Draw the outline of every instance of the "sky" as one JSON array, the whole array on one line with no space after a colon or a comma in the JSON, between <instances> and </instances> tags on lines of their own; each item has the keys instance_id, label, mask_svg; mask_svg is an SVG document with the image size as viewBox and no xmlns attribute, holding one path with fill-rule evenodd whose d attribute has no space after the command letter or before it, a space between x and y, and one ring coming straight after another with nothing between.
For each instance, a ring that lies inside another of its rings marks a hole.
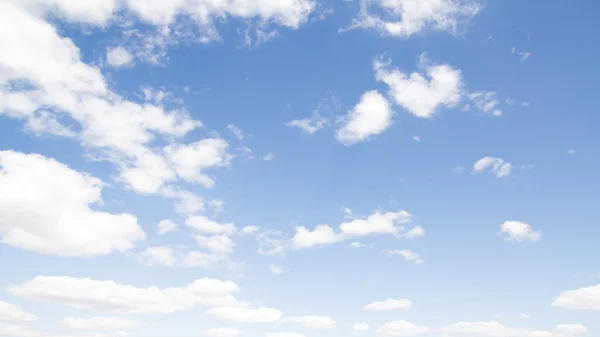
<instances>
[{"instance_id":1,"label":"sky","mask_svg":"<svg viewBox=\"0 0 600 337\"><path fill-rule=\"evenodd\" d=\"M599 6L596 1L399 0L0 0L0 336L15 337L372 337L586 337L600 334L600 257L597 169L600 165L597 105Z\"/></svg>"}]
</instances>

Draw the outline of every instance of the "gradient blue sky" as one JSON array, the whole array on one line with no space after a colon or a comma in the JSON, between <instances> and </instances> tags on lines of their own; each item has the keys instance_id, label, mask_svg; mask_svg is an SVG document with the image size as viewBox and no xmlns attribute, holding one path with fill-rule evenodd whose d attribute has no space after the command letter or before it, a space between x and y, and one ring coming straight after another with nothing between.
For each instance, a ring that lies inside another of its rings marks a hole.
<instances>
[{"instance_id":1,"label":"gradient blue sky","mask_svg":"<svg viewBox=\"0 0 600 337\"><path fill-rule=\"evenodd\" d=\"M593 1L359 0L337 1L305 0L186 0L166 2L143 0L0 0L0 337L164 336L265 337L410 336L437 337L592 337L600 331L599 215L594 210L599 199L597 114L598 4ZM177 228L161 235L157 224L169 219ZM195 200L197 207L177 210L177 203ZM185 287L197 280L208 283L195 292ZM202 262L191 263L193 254L202 254Z\"/></svg>"}]
</instances>

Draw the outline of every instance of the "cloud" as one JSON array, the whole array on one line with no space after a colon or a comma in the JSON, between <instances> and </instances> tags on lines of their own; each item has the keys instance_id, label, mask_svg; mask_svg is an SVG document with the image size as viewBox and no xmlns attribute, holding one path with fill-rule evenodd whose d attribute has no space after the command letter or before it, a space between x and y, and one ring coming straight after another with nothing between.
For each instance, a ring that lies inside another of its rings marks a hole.
<instances>
[{"instance_id":1,"label":"cloud","mask_svg":"<svg viewBox=\"0 0 600 337\"><path fill-rule=\"evenodd\" d=\"M377 211L367 217L363 218L358 218L349 222L345 222L340 225L340 231L345 235L352 237L368 236L378 234L390 234L399 237L404 227L395 225L411 222L412 216L408 211L389 212L383 213Z\"/></svg>"},{"instance_id":2,"label":"cloud","mask_svg":"<svg viewBox=\"0 0 600 337\"><path fill-rule=\"evenodd\" d=\"M242 228L242 233L245 234L249 235L257 233L259 230L260 232L260 227L258 226L246 226Z\"/></svg>"},{"instance_id":3,"label":"cloud","mask_svg":"<svg viewBox=\"0 0 600 337\"><path fill-rule=\"evenodd\" d=\"M394 112L392 110L389 102L376 90L365 92L361 97L359 103L351 110L347 114L342 120L342 125L336 130L335 135L336 139L341 143L345 145L350 145L365 141L371 137L382 133L391 125Z\"/></svg>"},{"instance_id":4,"label":"cloud","mask_svg":"<svg viewBox=\"0 0 600 337\"><path fill-rule=\"evenodd\" d=\"M317 329L328 330L335 328L335 322L332 318L327 316L322 316L310 315L308 316L292 316L286 317L282 319L282 323L295 323L300 324L307 328L313 329Z\"/></svg>"},{"instance_id":5,"label":"cloud","mask_svg":"<svg viewBox=\"0 0 600 337\"><path fill-rule=\"evenodd\" d=\"M502 111L498 107L500 103L495 92L488 92L478 91L473 93L469 94L468 98L472 101L476 109L482 112L487 114L491 114L495 116L502 116Z\"/></svg>"},{"instance_id":6,"label":"cloud","mask_svg":"<svg viewBox=\"0 0 600 337\"><path fill-rule=\"evenodd\" d=\"M441 65L431 64L422 53L419 64L419 69L425 73L423 74L415 72L410 74L405 73L397 69L390 69L391 60L386 62L376 60L374 63L375 76L377 80L386 84L389 88L388 95L397 105L402 107L415 116L423 118L432 118L442 107L450 108L455 106L460 102L462 93L463 83L461 71L457 70L446 64Z\"/></svg>"},{"instance_id":7,"label":"cloud","mask_svg":"<svg viewBox=\"0 0 600 337\"><path fill-rule=\"evenodd\" d=\"M232 235L236 230L236 226L232 223L219 223L204 216L190 216L185 221L186 226L203 233L216 234Z\"/></svg>"},{"instance_id":8,"label":"cloud","mask_svg":"<svg viewBox=\"0 0 600 337\"><path fill-rule=\"evenodd\" d=\"M318 112L314 112L311 117L297 120L293 120L287 123L286 122L286 126L299 128L304 132L308 134L313 134L325 126L328 120L321 116Z\"/></svg>"},{"instance_id":9,"label":"cloud","mask_svg":"<svg viewBox=\"0 0 600 337\"><path fill-rule=\"evenodd\" d=\"M250 324L259 323L272 323L277 321L282 317L283 313L275 309L262 307L258 308L234 307L216 307L206 311L206 314L213 316L219 319L240 323L246 323Z\"/></svg>"},{"instance_id":10,"label":"cloud","mask_svg":"<svg viewBox=\"0 0 600 337\"><path fill-rule=\"evenodd\" d=\"M359 242L352 242L350 245L351 248L365 248L370 246L370 245Z\"/></svg>"},{"instance_id":11,"label":"cloud","mask_svg":"<svg viewBox=\"0 0 600 337\"><path fill-rule=\"evenodd\" d=\"M576 151L575 149L568 149L568 151L567 151L569 155L573 155L577 152Z\"/></svg>"},{"instance_id":12,"label":"cloud","mask_svg":"<svg viewBox=\"0 0 600 337\"><path fill-rule=\"evenodd\" d=\"M71 169L65 165L54 160L37 154L27 154L11 151L0 151L0 238L3 243L15 247L43 254L63 256L83 256L87 257L105 255L115 252L123 252L132 249L138 241L145 239L145 235L135 216L126 213L114 214L91 210L91 205L102 203L101 194L104 183L97 178Z\"/></svg>"},{"instance_id":13,"label":"cloud","mask_svg":"<svg viewBox=\"0 0 600 337\"><path fill-rule=\"evenodd\" d=\"M412 302L407 299L387 299L382 302L377 302L377 301L365 306L363 310L372 311L387 311L400 309L403 310L408 310L412 308Z\"/></svg>"},{"instance_id":14,"label":"cloud","mask_svg":"<svg viewBox=\"0 0 600 337\"><path fill-rule=\"evenodd\" d=\"M282 332L280 333L267 333L266 332L265 337L306 337L302 334L289 332Z\"/></svg>"},{"instance_id":15,"label":"cloud","mask_svg":"<svg viewBox=\"0 0 600 337\"><path fill-rule=\"evenodd\" d=\"M576 336L574 335L584 334L588 332L588 328L580 324L560 324L556 326L555 330L560 333L564 333L566 335L571 335Z\"/></svg>"},{"instance_id":16,"label":"cloud","mask_svg":"<svg viewBox=\"0 0 600 337\"><path fill-rule=\"evenodd\" d=\"M418 254L413 251L406 249L402 249L404 250L396 250L386 251L391 255L397 255L401 256L404 260L413 262L416 264L422 264L424 260L420 259L419 254Z\"/></svg>"},{"instance_id":17,"label":"cloud","mask_svg":"<svg viewBox=\"0 0 600 337\"><path fill-rule=\"evenodd\" d=\"M264 231L258 234L255 238L258 240L259 244L258 254L265 255L274 256L282 254L284 251L284 244L283 240L282 233L278 231L274 231Z\"/></svg>"},{"instance_id":18,"label":"cloud","mask_svg":"<svg viewBox=\"0 0 600 337\"><path fill-rule=\"evenodd\" d=\"M512 168L512 164L504 161L502 158L490 157L489 156L481 159L474 163L472 172L475 174L483 172L490 169L493 174L498 178L506 177L511 174Z\"/></svg>"},{"instance_id":19,"label":"cloud","mask_svg":"<svg viewBox=\"0 0 600 337\"><path fill-rule=\"evenodd\" d=\"M519 316L521 319L526 320L530 320L531 318L531 316L527 314L523 313L522 312Z\"/></svg>"},{"instance_id":20,"label":"cloud","mask_svg":"<svg viewBox=\"0 0 600 337\"><path fill-rule=\"evenodd\" d=\"M334 229L327 225L318 225L312 232L305 227L301 226L295 228L296 232L292 240L293 247L296 249L302 249L311 248L323 245L334 243L339 241L343 238L336 233Z\"/></svg>"},{"instance_id":21,"label":"cloud","mask_svg":"<svg viewBox=\"0 0 600 337\"><path fill-rule=\"evenodd\" d=\"M141 326L141 323L135 320L112 317L103 317L81 318L77 318L70 316L68 316L58 322L58 324L65 328L75 330L113 330L111 331L137 328Z\"/></svg>"},{"instance_id":22,"label":"cloud","mask_svg":"<svg viewBox=\"0 0 600 337\"><path fill-rule=\"evenodd\" d=\"M206 332L203 333L211 337L237 337L241 334L240 331L232 328L215 328L204 331Z\"/></svg>"},{"instance_id":23,"label":"cloud","mask_svg":"<svg viewBox=\"0 0 600 337\"><path fill-rule=\"evenodd\" d=\"M243 130L240 127L230 124L228 126L227 124L227 129L232 133L233 133L236 138L240 141L242 141L244 138L244 134Z\"/></svg>"},{"instance_id":24,"label":"cloud","mask_svg":"<svg viewBox=\"0 0 600 337\"><path fill-rule=\"evenodd\" d=\"M539 241L541 238L541 232L533 230L529 224L517 221L505 221L501 226L501 232L504 236L506 240L511 241Z\"/></svg>"},{"instance_id":25,"label":"cloud","mask_svg":"<svg viewBox=\"0 0 600 337\"><path fill-rule=\"evenodd\" d=\"M407 38L424 30L444 31L456 35L458 25L462 23L478 13L481 8L477 1L467 0L422 0L418 1L404 0L391 1L381 0L375 0L362 3L360 14L352 22L349 28L341 29L346 30L359 28L366 29L374 29L383 35L403 38Z\"/></svg>"},{"instance_id":26,"label":"cloud","mask_svg":"<svg viewBox=\"0 0 600 337\"><path fill-rule=\"evenodd\" d=\"M133 64L134 57L128 50L123 47L117 46L119 47L112 47L107 49L107 53L106 58L109 65L116 68L130 66Z\"/></svg>"},{"instance_id":27,"label":"cloud","mask_svg":"<svg viewBox=\"0 0 600 337\"><path fill-rule=\"evenodd\" d=\"M496 321L492 321L490 322L462 322L450 325L440 329L438 329L440 332L452 335L483 337L570 337L582 332L577 332L583 326L570 326L566 329L574 328L576 332L574 335L573 332L559 329L560 325L553 331L535 330L531 330L506 326Z\"/></svg>"},{"instance_id":28,"label":"cloud","mask_svg":"<svg viewBox=\"0 0 600 337\"><path fill-rule=\"evenodd\" d=\"M149 247L143 252L135 256L136 260L141 263L150 266L175 266L176 262L175 252L169 247L165 246L158 247Z\"/></svg>"},{"instance_id":29,"label":"cloud","mask_svg":"<svg viewBox=\"0 0 600 337\"><path fill-rule=\"evenodd\" d=\"M369 325L366 323L357 323L353 325L353 330L357 332L365 332L369 331Z\"/></svg>"},{"instance_id":30,"label":"cloud","mask_svg":"<svg viewBox=\"0 0 600 337\"><path fill-rule=\"evenodd\" d=\"M197 245L201 248L206 249L213 253L221 255L226 255L232 253L234 248L235 244L228 236L222 235L216 235L208 237L199 235L196 235L195 238Z\"/></svg>"},{"instance_id":31,"label":"cloud","mask_svg":"<svg viewBox=\"0 0 600 337\"><path fill-rule=\"evenodd\" d=\"M198 306L243 305L232 294L240 289L234 282L205 278L199 279L183 287L173 287L162 289L155 286L144 288L119 284L113 281L102 281L82 278L37 276L33 279L22 284L12 286L8 289L13 295L43 302L57 303L77 309L86 309L117 314L170 314L175 312L186 311Z\"/></svg>"},{"instance_id":32,"label":"cloud","mask_svg":"<svg viewBox=\"0 0 600 337\"><path fill-rule=\"evenodd\" d=\"M263 158L263 160L267 161L271 161L275 160L276 157L275 156L273 153L267 153Z\"/></svg>"},{"instance_id":33,"label":"cloud","mask_svg":"<svg viewBox=\"0 0 600 337\"><path fill-rule=\"evenodd\" d=\"M270 264L269 267L270 272L274 274L278 275L283 273L283 269L279 266L278 265Z\"/></svg>"},{"instance_id":34,"label":"cloud","mask_svg":"<svg viewBox=\"0 0 600 337\"><path fill-rule=\"evenodd\" d=\"M196 213L204 210L204 202L203 198L192 192L184 190L179 189L175 189L169 186L162 189L161 193L164 197L177 200L174 205L177 213L183 215L192 215Z\"/></svg>"},{"instance_id":35,"label":"cloud","mask_svg":"<svg viewBox=\"0 0 600 337\"><path fill-rule=\"evenodd\" d=\"M552 304L553 307L557 307L579 311L600 311L600 284L596 286L586 287L563 292L556 298Z\"/></svg>"},{"instance_id":36,"label":"cloud","mask_svg":"<svg viewBox=\"0 0 600 337\"><path fill-rule=\"evenodd\" d=\"M383 325L376 330L377 335L384 337L405 336L409 336L427 333L430 331L429 327L416 325L403 320L398 321L394 321Z\"/></svg>"},{"instance_id":37,"label":"cloud","mask_svg":"<svg viewBox=\"0 0 600 337\"><path fill-rule=\"evenodd\" d=\"M171 220L167 219L159 222L157 226L159 236L160 235L164 235L173 231L177 230L178 226L178 225Z\"/></svg>"},{"instance_id":38,"label":"cloud","mask_svg":"<svg viewBox=\"0 0 600 337\"><path fill-rule=\"evenodd\" d=\"M23 311L20 307L6 302L0 301L0 321L13 321L28 322L32 322L38 320L38 317L30 313Z\"/></svg>"},{"instance_id":39,"label":"cloud","mask_svg":"<svg viewBox=\"0 0 600 337\"><path fill-rule=\"evenodd\" d=\"M412 139L413 140L418 143L422 142L421 141L421 140L420 136L413 136Z\"/></svg>"},{"instance_id":40,"label":"cloud","mask_svg":"<svg viewBox=\"0 0 600 337\"><path fill-rule=\"evenodd\" d=\"M404 235L405 237L410 239L417 238L425 236L425 230L420 226L415 226L414 228L409 231Z\"/></svg>"}]
</instances>

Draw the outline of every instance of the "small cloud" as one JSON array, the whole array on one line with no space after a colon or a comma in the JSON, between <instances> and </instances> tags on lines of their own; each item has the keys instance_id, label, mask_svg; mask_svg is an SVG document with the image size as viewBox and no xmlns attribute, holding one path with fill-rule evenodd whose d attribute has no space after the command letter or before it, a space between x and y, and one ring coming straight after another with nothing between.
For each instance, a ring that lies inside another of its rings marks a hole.
<instances>
[{"instance_id":1,"label":"small cloud","mask_svg":"<svg viewBox=\"0 0 600 337\"><path fill-rule=\"evenodd\" d=\"M404 250L397 250L385 251L390 255L397 255L401 256L404 260L411 262L413 262L416 264L421 264L424 262L416 252L406 249L402 249Z\"/></svg>"},{"instance_id":2,"label":"small cloud","mask_svg":"<svg viewBox=\"0 0 600 337\"><path fill-rule=\"evenodd\" d=\"M278 265L270 264L269 267L270 272L274 274L278 275L283 273L283 269L279 266Z\"/></svg>"},{"instance_id":3,"label":"small cloud","mask_svg":"<svg viewBox=\"0 0 600 337\"><path fill-rule=\"evenodd\" d=\"M412 239L421 237L425 236L425 230L420 226L416 226L405 234L405 237L409 239Z\"/></svg>"},{"instance_id":4,"label":"small cloud","mask_svg":"<svg viewBox=\"0 0 600 337\"><path fill-rule=\"evenodd\" d=\"M527 314L523 313L521 313L520 316L521 319L526 320L530 320L531 318L531 316Z\"/></svg>"},{"instance_id":5,"label":"small cloud","mask_svg":"<svg viewBox=\"0 0 600 337\"><path fill-rule=\"evenodd\" d=\"M512 164L504 161L502 158L490 157L489 156L481 159L474 163L472 172L475 174L483 172L489 169L497 178L501 178L510 175L512 168Z\"/></svg>"},{"instance_id":6,"label":"small cloud","mask_svg":"<svg viewBox=\"0 0 600 337\"><path fill-rule=\"evenodd\" d=\"M245 155L248 160L252 160L256 158L253 155L253 151L247 146L243 146L237 150L239 150L241 152Z\"/></svg>"},{"instance_id":7,"label":"small cloud","mask_svg":"<svg viewBox=\"0 0 600 337\"><path fill-rule=\"evenodd\" d=\"M126 49L122 47L118 46L119 47L113 47L107 49L106 59L109 65L115 68L126 67L132 66L134 58L132 54Z\"/></svg>"},{"instance_id":8,"label":"small cloud","mask_svg":"<svg viewBox=\"0 0 600 337\"><path fill-rule=\"evenodd\" d=\"M458 166L452 169L452 173L457 174L462 174L464 171L464 167L460 166Z\"/></svg>"},{"instance_id":9,"label":"small cloud","mask_svg":"<svg viewBox=\"0 0 600 337\"><path fill-rule=\"evenodd\" d=\"M568 149L568 151L567 151L569 155L574 155L576 152L576 150L571 148L572 149Z\"/></svg>"},{"instance_id":10,"label":"small cloud","mask_svg":"<svg viewBox=\"0 0 600 337\"><path fill-rule=\"evenodd\" d=\"M420 136L413 136L412 139L413 140L416 142L420 143L421 141L421 140Z\"/></svg>"},{"instance_id":11,"label":"small cloud","mask_svg":"<svg viewBox=\"0 0 600 337\"><path fill-rule=\"evenodd\" d=\"M260 227L258 226L254 226L250 225L252 226L246 226L242 228L242 233L245 234L249 235L254 234L260 231Z\"/></svg>"},{"instance_id":12,"label":"small cloud","mask_svg":"<svg viewBox=\"0 0 600 337\"><path fill-rule=\"evenodd\" d=\"M229 124L228 126L227 124L227 129L234 134L235 137L240 141L242 141L244 138L244 133L242 129L241 128L231 124Z\"/></svg>"},{"instance_id":13,"label":"small cloud","mask_svg":"<svg viewBox=\"0 0 600 337\"><path fill-rule=\"evenodd\" d=\"M533 229L529 224L517 221L505 221L501 226L501 231L500 235L504 237L506 241L515 241L519 242L524 241L531 241L536 242L541 239L541 232Z\"/></svg>"},{"instance_id":14,"label":"small cloud","mask_svg":"<svg viewBox=\"0 0 600 337\"><path fill-rule=\"evenodd\" d=\"M523 171L528 171L533 169L534 168L534 164L527 164L523 165L519 168Z\"/></svg>"},{"instance_id":15,"label":"small cloud","mask_svg":"<svg viewBox=\"0 0 600 337\"><path fill-rule=\"evenodd\" d=\"M350 245L351 248L356 248L354 249L361 248L365 248L370 247L375 245L373 244L366 244L359 242L352 242Z\"/></svg>"},{"instance_id":16,"label":"small cloud","mask_svg":"<svg viewBox=\"0 0 600 337\"><path fill-rule=\"evenodd\" d=\"M271 161L275 160L275 156L274 154L269 152L269 153L266 154L263 158L263 160L267 161Z\"/></svg>"},{"instance_id":17,"label":"small cloud","mask_svg":"<svg viewBox=\"0 0 600 337\"><path fill-rule=\"evenodd\" d=\"M531 52L522 52L518 54L520 55L518 56L521 56L521 62L523 62L529 58L532 54Z\"/></svg>"}]
</instances>

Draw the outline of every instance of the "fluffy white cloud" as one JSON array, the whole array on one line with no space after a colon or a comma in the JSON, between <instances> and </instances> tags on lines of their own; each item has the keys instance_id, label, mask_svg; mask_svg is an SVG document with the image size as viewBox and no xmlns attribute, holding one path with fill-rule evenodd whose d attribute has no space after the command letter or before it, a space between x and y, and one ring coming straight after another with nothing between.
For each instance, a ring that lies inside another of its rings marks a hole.
<instances>
[{"instance_id":1,"label":"fluffy white cloud","mask_svg":"<svg viewBox=\"0 0 600 337\"><path fill-rule=\"evenodd\" d=\"M327 316L322 316L310 315L308 316L292 316L283 318L282 321L284 323L296 323L301 324L307 328L316 329L325 329L323 330L333 329L335 326L335 322L332 318Z\"/></svg>"},{"instance_id":2,"label":"fluffy white cloud","mask_svg":"<svg viewBox=\"0 0 600 337\"><path fill-rule=\"evenodd\" d=\"M304 337L304 335L303 334L288 332L282 332L278 333L267 333L266 332L265 337Z\"/></svg>"},{"instance_id":3,"label":"fluffy white cloud","mask_svg":"<svg viewBox=\"0 0 600 337\"><path fill-rule=\"evenodd\" d=\"M123 47L118 46L118 47L107 48L107 52L106 59L109 65L117 68L132 65L134 58L132 54L128 50Z\"/></svg>"},{"instance_id":4,"label":"fluffy white cloud","mask_svg":"<svg viewBox=\"0 0 600 337\"><path fill-rule=\"evenodd\" d=\"M560 324L556 326L555 330L560 333L564 333L566 335L571 335L576 336L574 335L584 334L588 332L588 328L580 324Z\"/></svg>"},{"instance_id":5,"label":"fluffy white cloud","mask_svg":"<svg viewBox=\"0 0 600 337\"><path fill-rule=\"evenodd\" d=\"M502 112L498 106L500 103L496 96L496 92L488 92L476 91L478 92L471 93L468 97L473 103L476 109L484 113L490 113L496 116L502 116Z\"/></svg>"},{"instance_id":6,"label":"fluffy white cloud","mask_svg":"<svg viewBox=\"0 0 600 337\"><path fill-rule=\"evenodd\" d=\"M359 102L342 120L342 125L335 131L335 136L338 141L346 145L350 145L367 140L369 137L383 133L392 123L393 111L389 103L386 98L376 91L367 91L361 97Z\"/></svg>"},{"instance_id":7,"label":"fluffy white cloud","mask_svg":"<svg viewBox=\"0 0 600 337\"><path fill-rule=\"evenodd\" d=\"M406 233L404 236L407 238L411 239L425 236L425 230L420 226L415 226L415 227L407 232Z\"/></svg>"},{"instance_id":8,"label":"fluffy white cloud","mask_svg":"<svg viewBox=\"0 0 600 337\"><path fill-rule=\"evenodd\" d=\"M353 325L353 330L357 332L365 332L369 331L369 326L368 324L363 322L364 323L357 323Z\"/></svg>"},{"instance_id":9,"label":"fluffy white cloud","mask_svg":"<svg viewBox=\"0 0 600 337\"><path fill-rule=\"evenodd\" d=\"M279 266L278 265L270 264L269 266L269 270L274 274L281 274L283 273L283 269Z\"/></svg>"},{"instance_id":10,"label":"fluffy white cloud","mask_svg":"<svg viewBox=\"0 0 600 337\"><path fill-rule=\"evenodd\" d=\"M412 308L412 302L407 299L387 299L381 303L377 301L365 306L363 310L374 311L387 311L400 309L403 310L408 310Z\"/></svg>"},{"instance_id":11,"label":"fluffy white cloud","mask_svg":"<svg viewBox=\"0 0 600 337\"><path fill-rule=\"evenodd\" d=\"M261 230L259 226L255 226L251 225L252 226L246 226L242 228L242 233L244 234L251 235L256 233Z\"/></svg>"},{"instance_id":12,"label":"fluffy white cloud","mask_svg":"<svg viewBox=\"0 0 600 337\"><path fill-rule=\"evenodd\" d=\"M178 225L171 220L169 219L165 219L160 222L157 226L159 236L160 235L164 235L173 231L177 230L178 226Z\"/></svg>"},{"instance_id":13,"label":"fluffy white cloud","mask_svg":"<svg viewBox=\"0 0 600 337\"><path fill-rule=\"evenodd\" d=\"M0 321L15 321L28 322L37 321L38 317L30 313L23 311L20 307L6 302L0 301Z\"/></svg>"},{"instance_id":14,"label":"fluffy white cloud","mask_svg":"<svg viewBox=\"0 0 600 337\"><path fill-rule=\"evenodd\" d=\"M233 223L225 223L221 224L204 216L192 216L185 219L185 224L189 227L195 230L205 233L213 234L217 234L232 235L236 229Z\"/></svg>"},{"instance_id":15,"label":"fluffy white cloud","mask_svg":"<svg viewBox=\"0 0 600 337\"><path fill-rule=\"evenodd\" d=\"M145 264L149 266L175 266L176 262L175 252L170 247L164 246L158 246L156 247L149 247L143 252L135 256L136 260L141 263Z\"/></svg>"},{"instance_id":16,"label":"fluffy white cloud","mask_svg":"<svg viewBox=\"0 0 600 337\"><path fill-rule=\"evenodd\" d=\"M565 308L571 310L583 310L600 311L600 285L587 287L563 292L556 298L551 306Z\"/></svg>"},{"instance_id":17,"label":"fluffy white cloud","mask_svg":"<svg viewBox=\"0 0 600 337\"><path fill-rule=\"evenodd\" d=\"M541 238L541 232L534 230L529 224L517 221L505 221L501 226L501 232L504 236L506 240L513 241L539 241Z\"/></svg>"},{"instance_id":18,"label":"fluffy white cloud","mask_svg":"<svg viewBox=\"0 0 600 337\"><path fill-rule=\"evenodd\" d=\"M237 337L240 335L240 331L232 328L215 328L204 331L204 334L209 336L212 337Z\"/></svg>"},{"instance_id":19,"label":"fluffy white cloud","mask_svg":"<svg viewBox=\"0 0 600 337\"><path fill-rule=\"evenodd\" d=\"M402 336L408 336L422 334L426 333L430 331L429 327L416 325L403 320L398 321L394 321L383 325L379 327L376 331L379 336L387 337Z\"/></svg>"},{"instance_id":20,"label":"fluffy white cloud","mask_svg":"<svg viewBox=\"0 0 600 337\"><path fill-rule=\"evenodd\" d=\"M444 31L455 34L459 23L470 18L479 12L480 7L476 1L472 0L421 0L417 1L411 0L375 0L364 3L358 17L354 19L349 29L362 28L374 29L385 35L407 38L425 29Z\"/></svg>"},{"instance_id":21,"label":"fluffy white cloud","mask_svg":"<svg viewBox=\"0 0 600 337\"><path fill-rule=\"evenodd\" d=\"M481 173L489 169L497 178L501 178L509 175L512 171L512 164L504 161L502 158L492 157L487 156L481 159L474 163L472 172L476 174Z\"/></svg>"},{"instance_id":22,"label":"fluffy white cloud","mask_svg":"<svg viewBox=\"0 0 600 337\"><path fill-rule=\"evenodd\" d=\"M262 307L258 308L238 307L218 307L207 310L206 314L213 316L219 319L224 320L241 323L272 323L277 321L282 317L283 313L275 309Z\"/></svg>"},{"instance_id":23,"label":"fluffy white cloud","mask_svg":"<svg viewBox=\"0 0 600 337\"><path fill-rule=\"evenodd\" d=\"M355 248L364 248L369 247L369 245L359 242L352 242L350 245L350 247Z\"/></svg>"},{"instance_id":24,"label":"fluffy white cloud","mask_svg":"<svg viewBox=\"0 0 600 337\"><path fill-rule=\"evenodd\" d=\"M390 69L391 60L387 62L375 61L374 64L375 78L389 86L388 94L396 104L402 107L417 117L426 118L430 118L434 116L440 108L447 107L454 107L459 103L461 99L463 84L461 71L453 68L446 64L440 65L432 64L422 55L419 63L419 67L426 75L416 72L409 74L404 73L397 69Z\"/></svg>"},{"instance_id":25,"label":"fluffy white cloud","mask_svg":"<svg viewBox=\"0 0 600 337\"><path fill-rule=\"evenodd\" d=\"M311 248L323 245L334 243L339 241L342 239L340 235L336 233L334 229L327 225L318 225L312 232L306 228L302 226L295 228L296 233L292 239L292 242L294 249L302 249Z\"/></svg>"},{"instance_id":26,"label":"fluffy white cloud","mask_svg":"<svg viewBox=\"0 0 600 337\"><path fill-rule=\"evenodd\" d=\"M90 205L102 203L101 194L103 183L99 179L76 171L52 159L36 154L27 154L11 151L0 151L0 238L3 243L11 246L44 254L64 256L96 256L109 254L115 251L122 252L132 249L137 241L145 239L145 234L134 216L129 214L114 214L91 210Z\"/></svg>"},{"instance_id":27,"label":"fluffy white cloud","mask_svg":"<svg viewBox=\"0 0 600 337\"><path fill-rule=\"evenodd\" d=\"M79 318L68 316L58 322L59 325L66 328L76 330L116 330L131 329L140 327L141 323L135 320L112 317L101 317L83 318Z\"/></svg>"},{"instance_id":28,"label":"fluffy white cloud","mask_svg":"<svg viewBox=\"0 0 600 337\"><path fill-rule=\"evenodd\" d=\"M184 215L192 215L204 210L204 202L203 198L192 192L184 190L171 188L172 187L166 187L161 190L162 195L168 198L177 200L174 205L177 213Z\"/></svg>"},{"instance_id":29,"label":"fluffy white cloud","mask_svg":"<svg viewBox=\"0 0 600 337\"><path fill-rule=\"evenodd\" d=\"M562 325L562 326L567 328L563 330L560 329L561 325L556 327L554 331L538 330L531 330L506 326L496 321L489 322L461 322L439 329L440 332L452 335L483 337L571 337L581 333L583 328L587 332L586 328L580 325ZM572 329L571 332L567 330Z\"/></svg>"},{"instance_id":30,"label":"fluffy white cloud","mask_svg":"<svg viewBox=\"0 0 600 337\"><path fill-rule=\"evenodd\" d=\"M178 175L187 182L196 183L200 184L208 188L212 188L215 184L213 179L202 172L206 169L216 167L227 166L234 157L233 155L226 152L229 146L228 142L222 139L213 138L203 139L189 145L175 144L167 146L164 150L167 158L173 165Z\"/></svg>"},{"instance_id":31,"label":"fluffy white cloud","mask_svg":"<svg viewBox=\"0 0 600 337\"><path fill-rule=\"evenodd\" d=\"M340 225L340 230L344 235L353 237L360 236L365 236L379 234L390 234L399 237L404 227L395 225L399 224L411 222L412 216L408 211L389 212L383 213L377 211L365 218L359 218L349 222L345 222Z\"/></svg>"},{"instance_id":32,"label":"fluffy white cloud","mask_svg":"<svg viewBox=\"0 0 600 337\"><path fill-rule=\"evenodd\" d=\"M267 161L271 161L275 160L276 157L275 156L273 153L267 153L264 157L263 155L263 160Z\"/></svg>"},{"instance_id":33,"label":"fluffy white cloud","mask_svg":"<svg viewBox=\"0 0 600 337\"><path fill-rule=\"evenodd\" d=\"M325 126L328 121L318 113L314 113L311 117L303 119L295 120L289 121L291 122L286 123L287 126L300 128L303 131L308 134L312 134L319 130Z\"/></svg>"},{"instance_id":34,"label":"fluffy white cloud","mask_svg":"<svg viewBox=\"0 0 600 337\"><path fill-rule=\"evenodd\" d=\"M405 249L401 250L392 250L387 252L391 255L397 255L401 256L404 260L413 262L416 264L421 264L424 262L423 261L417 253L411 250Z\"/></svg>"},{"instance_id":35,"label":"fluffy white cloud","mask_svg":"<svg viewBox=\"0 0 600 337\"><path fill-rule=\"evenodd\" d=\"M118 284L113 281L104 281L66 277L56 277L39 276L20 285L15 285L8 288L11 294L29 299L61 304L78 309L89 309L118 314L168 314L180 311L189 310L197 306L236 306L243 305L232 294L240 289L234 282L205 278L199 279L183 287L174 287L163 289L154 286L147 288L139 288L134 286Z\"/></svg>"},{"instance_id":36,"label":"fluffy white cloud","mask_svg":"<svg viewBox=\"0 0 600 337\"><path fill-rule=\"evenodd\" d=\"M224 255L232 253L234 248L235 244L228 236L224 235L216 235L208 237L204 236L196 235L195 238L197 245L201 248L207 249L212 253L220 255Z\"/></svg>"}]
</instances>

